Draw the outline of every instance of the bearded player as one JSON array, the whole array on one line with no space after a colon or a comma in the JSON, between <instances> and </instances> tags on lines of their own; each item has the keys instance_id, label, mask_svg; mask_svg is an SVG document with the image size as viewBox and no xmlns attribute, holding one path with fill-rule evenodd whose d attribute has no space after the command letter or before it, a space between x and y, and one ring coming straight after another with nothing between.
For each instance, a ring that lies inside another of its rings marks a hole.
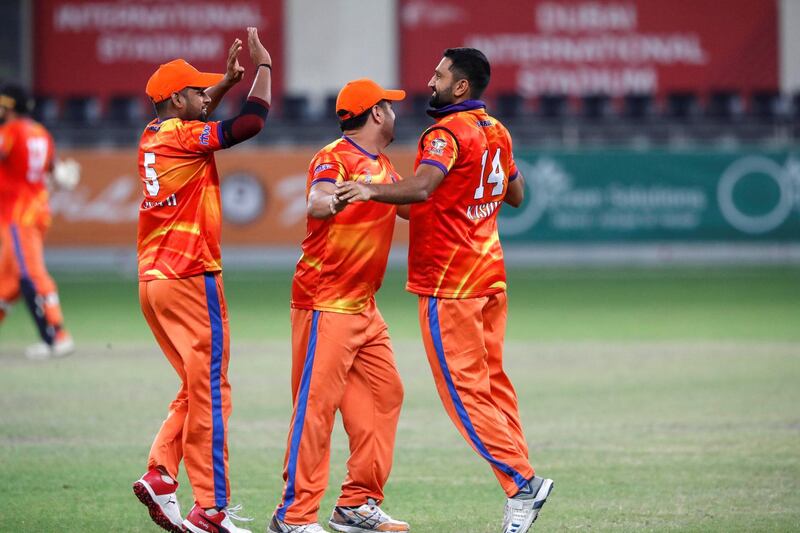
<instances>
[{"instance_id":1,"label":"bearded player","mask_svg":"<svg viewBox=\"0 0 800 533\"><path fill-rule=\"evenodd\" d=\"M487 114L481 96L490 81L490 65L483 53L473 48L446 49L428 85L432 91L430 115L437 121L421 135L413 177L392 185L346 182L339 184L338 200L350 202L374 200L395 204L412 203L410 214L409 270L407 290L419 296L419 317L424 344L439 394L446 411L466 441L489 463L507 497L503 523L503 533L523 533L529 530L553 487L553 481L536 476L528 458L528 446L522 430L515 390L503 368L502 357L507 312L505 271L496 218L503 202L519 207L523 199L523 182L513 158L511 137L505 127L496 119Z\"/></svg>"}]
</instances>

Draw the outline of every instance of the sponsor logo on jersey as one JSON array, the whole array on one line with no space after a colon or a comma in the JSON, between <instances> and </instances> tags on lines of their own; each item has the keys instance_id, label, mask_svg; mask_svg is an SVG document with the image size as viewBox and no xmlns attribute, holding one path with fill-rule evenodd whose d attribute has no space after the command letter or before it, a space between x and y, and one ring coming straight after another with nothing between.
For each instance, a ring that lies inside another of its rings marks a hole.
<instances>
[{"instance_id":1,"label":"sponsor logo on jersey","mask_svg":"<svg viewBox=\"0 0 800 533\"><path fill-rule=\"evenodd\" d=\"M356 178L356 181L363 181L363 182L368 184L372 182L373 181L373 177L370 171L368 170L367 170L364 175Z\"/></svg>"},{"instance_id":2,"label":"sponsor logo on jersey","mask_svg":"<svg viewBox=\"0 0 800 533\"><path fill-rule=\"evenodd\" d=\"M429 152L434 155L443 155L444 150L447 146L447 141L442 138L436 138L431 141L430 146Z\"/></svg>"},{"instance_id":3,"label":"sponsor logo on jersey","mask_svg":"<svg viewBox=\"0 0 800 533\"><path fill-rule=\"evenodd\" d=\"M492 126L492 122L487 120L479 120L478 122L477 120L477 125L481 127L490 127Z\"/></svg>"},{"instance_id":4,"label":"sponsor logo on jersey","mask_svg":"<svg viewBox=\"0 0 800 533\"><path fill-rule=\"evenodd\" d=\"M468 219L473 220L477 220L490 217L497 209L501 205L502 201L492 201L490 202L467 206L466 214Z\"/></svg>"},{"instance_id":5,"label":"sponsor logo on jersey","mask_svg":"<svg viewBox=\"0 0 800 533\"><path fill-rule=\"evenodd\" d=\"M314 170L314 174L315 176L322 172L333 168L332 164L325 163L317 166Z\"/></svg>"},{"instance_id":6,"label":"sponsor logo on jersey","mask_svg":"<svg viewBox=\"0 0 800 533\"><path fill-rule=\"evenodd\" d=\"M211 131L210 125L206 124L203 129L199 137L199 140L200 144L204 145L208 145L209 143L210 130Z\"/></svg>"}]
</instances>

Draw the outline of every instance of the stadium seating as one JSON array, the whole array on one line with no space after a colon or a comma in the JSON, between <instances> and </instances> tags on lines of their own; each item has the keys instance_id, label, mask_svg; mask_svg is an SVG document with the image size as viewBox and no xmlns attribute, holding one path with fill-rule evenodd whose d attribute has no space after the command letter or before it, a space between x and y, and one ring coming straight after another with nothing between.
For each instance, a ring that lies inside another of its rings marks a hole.
<instances>
[{"instance_id":1,"label":"stadium seating","mask_svg":"<svg viewBox=\"0 0 800 533\"><path fill-rule=\"evenodd\" d=\"M97 98L89 96L74 96L68 98L64 101L61 118L63 121L79 126L85 126L97 124L101 118L102 108L100 100Z\"/></svg>"}]
</instances>

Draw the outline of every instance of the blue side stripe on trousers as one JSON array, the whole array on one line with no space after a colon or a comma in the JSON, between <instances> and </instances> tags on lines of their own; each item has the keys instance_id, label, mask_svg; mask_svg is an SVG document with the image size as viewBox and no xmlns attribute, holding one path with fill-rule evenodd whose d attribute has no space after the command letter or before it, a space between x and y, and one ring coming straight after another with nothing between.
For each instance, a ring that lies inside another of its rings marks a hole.
<instances>
[{"instance_id":1,"label":"blue side stripe on trousers","mask_svg":"<svg viewBox=\"0 0 800 533\"><path fill-rule=\"evenodd\" d=\"M20 271L20 277L26 279L30 279L22 250L17 227L13 223L10 227L15 255Z\"/></svg>"},{"instance_id":2,"label":"blue side stripe on trousers","mask_svg":"<svg viewBox=\"0 0 800 533\"><path fill-rule=\"evenodd\" d=\"M479 437L470 419L467 411L458 394L447 364L444 351L438 315L437 298L429 297L428 304L428 319L430 332L436 352L439 365L447 385L450 397L462 424L466 429L470 439L480 455L491 464L514 480L518 488L523 488L527 483L527 479L510 466L494 458Z\"/></svg>"},{"instance_id":3,"label":"blue side stripe on trousers","mask_svg":"<svg viewBox=\"0 0 800 533\"><path fill-rule=\"evenodd\" d=\"M221 373L223 354L224 338L220 302L216 282L216 276L212 273L205 273L206 298L211 331L210 388L212 404L212 456L215 505L220 509L227 506L227 484L224 457L225 431L222 408L221 387Z\"/></svg>"},{"instance_id":4,"label":"blue side stripe on trousers","mask_svg":"<svg viewBox=\"0 0 800 533\"><path fill-rule=\"evenodd\" d=\"M321 311L313 311L311 328L298 396L294 422L292 426L289 458L288 463L288 472L283 504L277 511L277 516L280 520L284 520L288 508L295 502L295 481L300 442L301 442L310 386L317 340L318 322Z\"/></svg>"}]
</instances>

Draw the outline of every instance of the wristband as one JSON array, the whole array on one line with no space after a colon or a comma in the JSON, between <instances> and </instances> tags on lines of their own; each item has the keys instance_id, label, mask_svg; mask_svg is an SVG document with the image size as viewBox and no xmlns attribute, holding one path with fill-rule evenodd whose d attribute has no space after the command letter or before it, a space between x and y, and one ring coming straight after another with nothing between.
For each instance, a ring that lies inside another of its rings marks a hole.
<instances>
[{"instance_id":1,"label":"wristband","mask_svg":"<svg viewBox=\"0 0 800 533\"><path fill-rule=\"evenodd\" d=\"M257 69L259 67L265 67L272 71L272 65L270 64L264 63L257 65Z\"/></svg>"}]
</instances>

